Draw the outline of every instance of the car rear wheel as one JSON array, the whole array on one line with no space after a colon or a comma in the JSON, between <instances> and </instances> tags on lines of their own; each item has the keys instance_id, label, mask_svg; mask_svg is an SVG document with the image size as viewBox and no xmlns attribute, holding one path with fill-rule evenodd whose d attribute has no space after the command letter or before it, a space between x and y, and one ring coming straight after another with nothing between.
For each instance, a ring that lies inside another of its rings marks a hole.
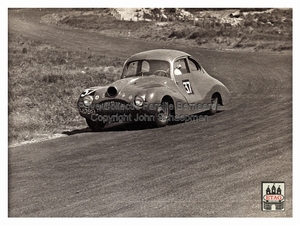
<instances>
[{"instance_id":1,"label":"car rear wheel","mask_svg":"<svg viewBox=\"0 0 300 225\"><path fill-rule=\"evenodd\" d=\"M219 100L217 96L213 97L212 98L211 103L209 111L209 114L212 115L216 114L218 109L216 108L218 108L218 104Z\"/></svg>"},{"instance_id":2,"label":"car rear wheel","mask_svg":"<svg viewBox=\"0 0 300 225\"><path fill-rule=\"evenodd\" d=\"M87 124L92 131L97 132L101 131L104 127L105 125L105 123L100 121L93 121L89 119L86 119Z\"/></svg>"},{"instance_id":3,"label":"car rear wheel","mask_svg":"<svg viewBox=\"0 0 300 225\"><path fill-rule=\"evenodd\" d=\"M171 113L170 106L172 104L167 101L163 101L159 107L158 107L156 116L155 117L155 122L158 127L162 127L166 126L169 122Z\"/></svg>"}]
</instances>

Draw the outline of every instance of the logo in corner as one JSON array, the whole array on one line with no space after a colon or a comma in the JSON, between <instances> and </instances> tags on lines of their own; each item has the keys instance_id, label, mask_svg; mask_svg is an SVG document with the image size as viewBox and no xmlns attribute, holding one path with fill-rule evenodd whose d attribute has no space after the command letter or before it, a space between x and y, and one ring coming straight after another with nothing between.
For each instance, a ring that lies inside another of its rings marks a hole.
<instances>
[{"instance_id":1,"label":"logo in corner","mask_svg":"<svg viewBox=\"0 0 300 225\"><path fill-rule=\"evenodd\" d=\"M262 187L261 191L262 197L262 210L265 211L284 211L285 209L285 183L283 182L262 182Z\"/></svg>"}]
</instances>

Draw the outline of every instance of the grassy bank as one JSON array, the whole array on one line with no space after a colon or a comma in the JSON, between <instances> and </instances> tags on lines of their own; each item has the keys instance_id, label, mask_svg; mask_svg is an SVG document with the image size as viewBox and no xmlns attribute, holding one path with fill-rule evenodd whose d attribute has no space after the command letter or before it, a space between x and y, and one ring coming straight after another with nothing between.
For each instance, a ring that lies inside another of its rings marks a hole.
<instances>
[{"instance_id":1,"label":"grassy bank","mask_svg":"<svg viewBox=\"0 0 300 225\"><path fill-rule=\"evenodd\" d=\"M8 62L8 108L9 144L45 137L54 133L61 132L65 129L77 127L84 125L84 121L79 115L76 106L77 98L83 89L90 86L100 85L104 85L117 79L116 74L120 74L123 62L119 59L100 55L92 54L89 52L74 52L65 50L28 39L25 37L9 35ZM103 65L110 65L108 67Z\"/></svg>"}]
</instances>

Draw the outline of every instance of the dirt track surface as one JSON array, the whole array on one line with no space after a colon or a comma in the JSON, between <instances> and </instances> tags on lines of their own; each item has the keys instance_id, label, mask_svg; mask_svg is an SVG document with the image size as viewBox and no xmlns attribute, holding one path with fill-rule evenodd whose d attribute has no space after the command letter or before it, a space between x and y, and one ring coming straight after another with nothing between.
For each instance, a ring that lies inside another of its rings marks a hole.
<instances>
[{"instance_id":1,"label":"dirt track surface","mask_svg":"<svg viewBox=\"0 0 300 225\"><path fill-rule=\"evenodd\" d=\"M174 48L186 51L194 55L209 73L224 83L232 93L232 99L226 111L209 117L207 122L194 122L182 123L157 129L138 129L126 130L122 128L111 129L98 133L91 132L87 129L76 130L67 137L9 148L9 197L8 216L13 217L292 217L292 53L274 54L235 52L220 52L163 45L167 48ZM153 48L161 48L163 44L145 43L140 41L106 37L95 33L44 25L38 22L44 10L29 14L27 10L14 10L9 12L9 33L13 33L27 35L34 39L40 40L70 49L84 49L90 47L95 53L104 54L125 58L135 52ZM286 210L282 212L274 212L268 213L261 211L261 181L284 181L286 186ZM119 52L110 52L110 46L117 44L121 47ZM22 13L26 17L22 21Z\"/></svg>"}]
</instances>

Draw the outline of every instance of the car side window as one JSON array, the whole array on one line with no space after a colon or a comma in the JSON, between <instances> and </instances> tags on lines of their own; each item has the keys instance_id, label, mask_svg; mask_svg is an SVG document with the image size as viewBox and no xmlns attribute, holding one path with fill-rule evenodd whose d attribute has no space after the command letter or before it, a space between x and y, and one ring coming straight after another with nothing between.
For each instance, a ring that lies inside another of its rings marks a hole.
<instances>
[{"instance_id":1,"label":"car side window","mask_svg":"<svg viewBox=\"0 0 300 225\"><path fill-rule=\"evenodd\" d=\"M187 62L185 58L181 59L179 59L174 62L174 74L177 75L185 74L189 73L189 69L187 65Z\"/></svg>"},{"instance_id":2,"label":"car side window","mask_svg":"<svg viewBox=\"0 0 300 225\"><path fill-rule=\"evenodd\" d=\"M191 72L200 70L201 68L197 62L193 59L189 58L188 61L189 61L189 65Z\"/></svg>"}]
</instances>

